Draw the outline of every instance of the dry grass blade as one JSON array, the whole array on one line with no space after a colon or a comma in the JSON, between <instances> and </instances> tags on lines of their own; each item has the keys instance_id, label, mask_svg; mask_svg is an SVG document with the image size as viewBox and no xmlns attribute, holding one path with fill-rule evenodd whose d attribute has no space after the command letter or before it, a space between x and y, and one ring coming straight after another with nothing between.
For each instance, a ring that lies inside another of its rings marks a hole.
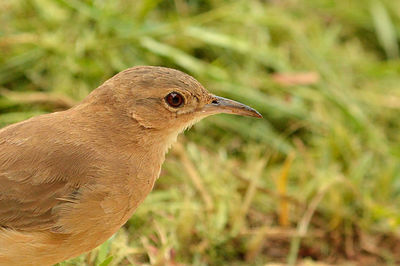
<instances>
[{"instance_id":1,"label":"dry grass blade","mask_svg":"<svg viewBox=\"0 0 400 266\"><path fill-rule=\"evenodd\" d=\"M173 152L178 156L182 163L187 173L194 185L197 190L201 196L206 206L206 209L210 211L214 209L214 206L212 198L209 193L208 193L198 172L195 166L189 158L182 144L178 142L174 146Z\"/></svg>"},{"instance_id":2,"label":"dry grass blade","mask_svg":"<svg viewBox=\"0 0 400 266\"><path fill-rule=\"evenodd\" d=\"M338 178L321 187L311 201L306 210L304 214L298 224L297 229L297 236L294 237L291 242L290 251L288 255L288 265L295 265L297 258L301 240L303 238L307 235L308 229L311 219L315 212L317 208L327 191L335 184L342 181L342 178Z\"/></svg>"},{"instance_id":3,"label":"dry grass blade","mask_svg":"<svg viewBox=\"0 0 400 266\"><path fill-rule=\"evenodd\" d=\"M56 109L68 109L74 106L78 102L64 95L55 95L47 93L35 92L28 93L26 92L16 92L4 89L0 90L0 95L5 97L12 101L20 103L29 104L47 104L52 106Z\"/></svg>"},{"instance_id":4,"label":"dry grass blade","mask_svg":"<svg viewBox=\"0 0 400 266\"><path fill-rule=\"evenodd\" d=\"M233 222L232 231L232 235L234 236L240 233L244 229L246 216L247 216L250 205L254 198L257 190L257 186L258 182L261 177L263 170L267 164L267 159L263 159L252 163L254 164L251 174L252 177L243 198L241 205L235 218Z\"/></svg>"},{"instance_id":5,"label":"dry grass blade","mask_svg":"<svg viewBox=\"0 0 400 266\"><path fill-rule=\"evenodd\" d=\"M295 155L292 151L286 159L283 166L282 171L278 179L278 191L281 196L279 204L279 224L284 227L290 226L289 225L289 205L287 199L284 198L285 195L286 197L287 191L288 175L293 161L295 157Z\"/></svg>"}]
</instances>

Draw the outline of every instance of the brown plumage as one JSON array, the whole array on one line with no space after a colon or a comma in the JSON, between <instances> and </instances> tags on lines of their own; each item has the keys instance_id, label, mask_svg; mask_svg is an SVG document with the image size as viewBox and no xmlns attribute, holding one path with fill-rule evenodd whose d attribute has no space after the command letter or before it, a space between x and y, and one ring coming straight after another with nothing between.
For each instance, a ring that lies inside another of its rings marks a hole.
<instances>
[{"instance_id":1,"label":"brown plumage","mask_svg":"<svg viewBox=\"0 0 400 266\"><path fill-rule=\"evenodd\" d=\"M151 190L158 176L167 150L180 132L202 118L215 113L232 113L250 116L261 117L256 111L242 104L210 94L193 77L176 70L159 67L142 66L128 69L114 76L92 92L82 103L68 110L39 116L4 128L0 130L0 265L50 265L77 256L94 248L110 237L125 223Z\"/></svg>"}]
</instances>

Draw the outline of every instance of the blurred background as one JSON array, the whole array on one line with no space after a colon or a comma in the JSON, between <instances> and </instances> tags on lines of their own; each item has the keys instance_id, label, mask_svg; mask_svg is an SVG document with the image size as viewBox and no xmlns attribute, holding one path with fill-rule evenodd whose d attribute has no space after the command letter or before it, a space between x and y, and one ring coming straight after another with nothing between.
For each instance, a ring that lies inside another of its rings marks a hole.
<instances>
[{"instance_id":1,"label":"blurred background","mask_svg":"<svg viewBox=\"0 0 400 266\"><path fill-rule=\"evenodd\" d=\"M150 0L134 1L112 0L17 0L0 2L0 127L41 114L66 109L81 101L90 91L118 72L134 65L159 65L179 69L194 76L211 92L240 101L257 109L265 118L260 120L226 115L214 116L204 120L180 137L168 155L156 187L126 225L112 238L97 249L60 265L260 265L276 263L284 264L395 265L400 263L400 68L399 53L400 25L400 1L386 0L306 0L178 0L172 1Z\"/></svg>"}]
</instances>

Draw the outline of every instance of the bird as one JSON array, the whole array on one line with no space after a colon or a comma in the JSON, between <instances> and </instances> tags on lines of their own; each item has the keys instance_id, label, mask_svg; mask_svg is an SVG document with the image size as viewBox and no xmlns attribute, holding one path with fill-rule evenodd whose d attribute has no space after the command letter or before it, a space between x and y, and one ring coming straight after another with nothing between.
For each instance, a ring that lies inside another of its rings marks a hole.
<instances>
[{"instance_id":1,"label":"bird","mask_svg":"<svg viewBox=\"0 0 400 266\"><path fill-rule=\"evenodd\" d=\"M112 236L119 228L125 224L152 189L159 176L166 153L181 132L207 116L224 113L261 118L261 114L247 105L209 93L195 78L178 70L155 66L135 66L116 74L90 93L83 101L67 110L41 115L0 129L0 265L52 265L92 250Z\"/></svg>"}]
</instances>

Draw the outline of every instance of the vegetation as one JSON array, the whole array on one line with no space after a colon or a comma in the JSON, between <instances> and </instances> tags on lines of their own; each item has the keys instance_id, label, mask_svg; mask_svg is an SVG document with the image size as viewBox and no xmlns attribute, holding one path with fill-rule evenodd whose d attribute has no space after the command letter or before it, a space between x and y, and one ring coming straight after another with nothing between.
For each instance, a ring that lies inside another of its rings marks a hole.
<instances>
[{"instance_id":1,"label":"vegetation","mask_svg":"<svg viewBox=\"0 0 400 266\"><path fill-rule=\"evenodd\" d=\"M0 2L0 127L38 114L65 109L84 98L90 91L117 72L135 65L161 65L180 69L192 75L215 94L236 99L252 106L263 114L264 119L260 120L223 115L211 117L196 125L182 136L169 153L161 175L154 190L126 225L110 240L91 253L61 264L68 265L190 264L197 265L259 265L270 262L293 263L306 260L340 263L352 261L363 264L400 264L400 72L399 49L400 25L400 2L388 0L308 1L282 0L189 0L162 1L156 0L129 1L115 0L18 0Z\"/></svg>"}]
</instances>

